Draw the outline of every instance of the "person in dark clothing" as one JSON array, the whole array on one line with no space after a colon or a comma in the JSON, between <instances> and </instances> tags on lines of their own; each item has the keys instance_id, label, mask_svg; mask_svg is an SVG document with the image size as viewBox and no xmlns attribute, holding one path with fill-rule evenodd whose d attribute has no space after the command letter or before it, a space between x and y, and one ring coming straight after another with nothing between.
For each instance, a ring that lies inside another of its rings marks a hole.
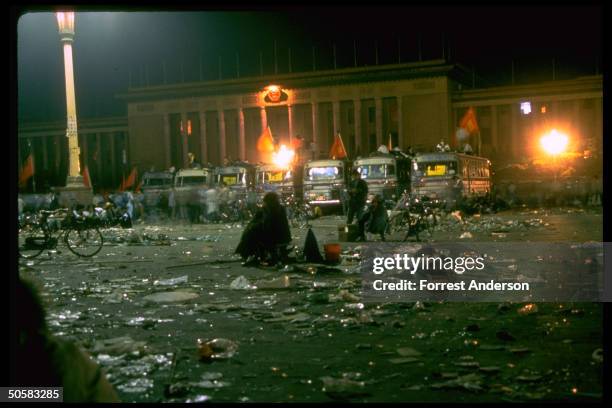
<instances>
[{"instance_id":1,"label":"person in dark clothing","mask_svg":"<svg viewBox=\"0 0 612 408\"><path fill-rule=\"evenodd\" d=\"M25 387L63 387L63 402L120 402L115 390L109 382L100 366L83 350L74 343L53 335L47 327L43 305L37 289L31 282L19 278L15 289L15 307L11 309L15 312L16 331L10 335L15 336L14 362L12 366L11 385Z\"/></svg>"},{"instance_id":2,"label":"person in dark clothing","mask_svg":"<svg viewBox=\"0 0 612 408\"><path fill-rule=\"evenodd\" d=\"M267 261L268 264L273 264L286 258L286 247L291 241L291 234L285 208L281 205L280 200L277 194L273 192L269 192L264 196L262 208L258 209L253 218L246 227L243 233L240 241L235 253L240 254L245 261L244 266L251 266L259 264L262 261Z\"/></svg>"},{"instance_id":3,"label":"person in dark clothing","mask_svg":"<svg viewBox=\"0 0 612 408\"><path fill-rule=\"evenodd\" d=\"M385 241L385 233L388 221L388 215L381 196L377 194L373 199L368 209L359 220L359 230L360 236L358 240L361 241L366 241L365 231L375 234L380 234L382 241Z\"/></svg>"},{"instance_id":4,"label":"person in dark clothing","mask_svg":"<svg viewBox=\"0 0 612 408\"><path fill-rule=\"evenodd\" d=\"M363 213L367 198L368 190L367 183L362 179L359 171L355 169L352 173L352 180L349 186L348 194L349 198L347 220L347 224L352 224L354 218L356 218L358 222Z\"/></svg>"}]
</instances>

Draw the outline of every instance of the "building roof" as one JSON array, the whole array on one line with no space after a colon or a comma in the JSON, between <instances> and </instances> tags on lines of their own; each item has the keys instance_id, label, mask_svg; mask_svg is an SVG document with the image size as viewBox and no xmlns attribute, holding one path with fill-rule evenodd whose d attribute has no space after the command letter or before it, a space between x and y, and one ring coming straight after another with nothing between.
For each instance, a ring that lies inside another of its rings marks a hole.
<instances>
[{"instance_id":1,"label":"building roof","mask_svg":"<svg viewBox=\"0 0 612 408\"><path fill-rule=\"evenodd\" d=\"M460 82L464 82L469 75L462 66L442 60L431 60L429 61L340 69L245 78L187 83L137 88L129 88L127 92L118 94L117 97L128 102L219 95L229 95L244 94L256 92L273 83L280 84L285 88L307 88L351 84L412 79L430 77L448 76Z\"/></svg>"}]
</instances>

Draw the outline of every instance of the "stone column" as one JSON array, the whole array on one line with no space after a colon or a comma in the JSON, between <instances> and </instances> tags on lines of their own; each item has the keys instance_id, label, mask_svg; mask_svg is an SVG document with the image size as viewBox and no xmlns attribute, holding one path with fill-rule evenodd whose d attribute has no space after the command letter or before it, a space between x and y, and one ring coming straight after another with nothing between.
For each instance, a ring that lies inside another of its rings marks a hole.
<instances>
[{"instance_id":1,"label":"stone column","mask_svg":"<svg viewBox=\"0 0 612 408\"><path fill-rule=\"evenodd\" d=\"M603 117L602 110L603 112L602 102L603 102L602 98L596 98L594 101L594 111L595 115L594 128L594 133L592 136L597 140L597 145L601 145L603 138Z\"/></svg>"},{"instance_id":2,"label":"stone column","mask_svg":"<svg viewBox=\"0 0 612 408\"><path fill-rule=\"evenodd\" d=\"M112 132L107 135L108 140L109 139L110 139L109 144L110 142L110 156L111 172L111 176L114 183L117 179L117 178L116 169L117 171L115 152L115 134L116 133ZM122 156L121 163L121 167L124 168L123 157L123 152L121 152ZM132 169L128 169L129 172Z\"/></svg>"},{"instance_id":3,"label":"stone column","mask_svg":"<svg viewBox=\"0 0 612 408\"><path fill-rule=\"evenodd\" d=\"M383 144L383 125L382 98L380 97L375 97L375 104L376 114L375 113L376 120L376 137L377 147Z\"/></svg>"},{"instance_id":4,"label":"stone column","mask_svg":"<svg viewBox=\"0 0 612 408\"><path fill-rule=\"evenodd\" d=\"M263 105L260 109L261 125L262 129L262 133L266 130L268 126L267 119L267 115L266 110L264 106Z\"/></svg>"},{"instance_id":5,"label":"stone column","mask_svg":"<svg viewBox=\"0 0 612 408\"><path fill-rule=\"evenodd\" d=\"M341 121L340 114L340 101L336 100L335 99L332 103L333 123L333 135L337 134L341 131L340 126Z\"/></svg>"},{"instance_id":6,"label":"stone column","mask_svg":"<svg viewBox=\"0 0 612 408\"><path fill-rule=\"evenodd\" d=\"M81 143L82 147L82 152L81 150L82 156L82 162L83 166L81 168L81 172L83 172L85 166L88 166L88 149L87 134L83 134L82 137Z\"/></svg>"},{"instance_id":7,"label":"stone column","mask_svg":"<svg viewBox=\"0 0 612 408\"><path fill-rule=\"evenodd\" d=\"M220 108L222 109L218 109L219 134L219 150L220 158L221 164L226 156L226 135L225 120L224 109Z\"/></svg>"},{"instance_id":8,"label":"stone column","mask_svg":"<svg viewBox=\"0 0 612 408\"><path fill-rule=\"evenodd\" d=\"M353 100L354 114L354 118L355 140L355 152L361 152L361 144L362 140L361 133L361 101L359 98Z\"/></svg>"},{"instance_id":9,"label":"stone column","mask_svg":"<svg viewBox=\"0 0 612 408\"><path fill-rule=\"evenodd\" d=\"M182 149L182 160L184 168L188 167L188 157L189 149L187 135L187 120L188 120L186 112L181 112L181 121L182 127L181 125L182 130L180 135L181 139Z\"/></svg>"},{"instance_id":10,"label":"stone column","mask_svg":"<svg viewBox=\"0 0 612 408\"><path fill-rule=\"evenodd\" d=\"M165 113L164 116L164 136L165 152L166 168L168 169L172 166L171 149L170 125L170 119L169 114Z\"/></svg>"},{"instance_id":11,"label":"stone column","mask_svg":"<svg viewBox=\"0 0 612 408\"><path fill-rule=\"evenodd\" d=\"M510 119L511 133L511 146L512 156L516 159L519 155L519 147L520 143L519 138L519 124L518 103L511 103L511 115Z\"/></svg>"},{"instance_id":12,"label":"stone column","mask_svg":"<svg viewBox=\"0 0 612 408\"><path fill-rule=\"evenodd\" d=\"M403 113L402 115L403 100L401 94L400 96L397 96L397 108L398 130L398 145L401 147L406 147L403 145L405 145L403 137Z\"/></svg>"},{"instance_id":13,"label":"stone column","mask_svg":"<svg viewBox=\"0 0 612 408\"><path fill-rule=\"evenodd\" d=\"M206 112L199 112L200 130L200 160L203 166L208 162L206 143L207 142L206 137Z\"/></svg>"},{"instance_id":14,"label":"stone column","mask_svg":"<svg viewBox=\"0 0 612 408\"><path fill-rule=\"evenodd\" d=\"M96 147L97 153L96 168L99 179L103 178L102 177L102 159L101 154L102 156L101 145L101 138L100 133L96 133L95 138L96 136Z\"/></svg>"},{"instance_id":15,"label":"stone column","mask_svg":"<svg viewBox=\"0 0 612 408\"><path fill-rule=\"evenodd\" d=\"M54 141L55 149L54 160L56 176L57 174L59 177L61 158L60 148L61 140L61 136L56 136Z\"/></svg>"},{"instance_id":16,"label":"stone column","mask_svg":"<svg viewBox=\"0 0 612 408\"><path fill-rule=\"evenodd\" d=\"M244 112L243 108L238 108L239 131L239 154L241 160L246 160L246 144L245 127L245 123Z\"/></svg>"},{"instance_id":17,"label":"stone column","mask_svg":"<svg viewBox=\"0 0 612 408\"><path fill-rule=\"evenodd\" d=\"M293 109L292 105L287 104L288 114L288 124L289 140L290 145L294 135L293 128L294 120L293 113Z\"/></svg>"},{"instance_id":18,"label":"stone column","mask_svg":"<svg viewBox=\"0 0 612 408\"><path fill-rule=\"evenodd\" d=\"M578 136L583 138L584 141L584 137L583 133L582 135L580 109L581 111L580 103L581 105L581 100L575 100L573 101L572 112L572 125L574 129Z\"/></svg>"},{"instance_id":19,"label":"stone column","mask_svg":"<svg viewBox=\"0 0 612 408\"><path fill-rule=\"evenodd\" d=\"M46 171L48 167L48 161L47 142L47 137L43 135L42 140L43 160L43 167ZM84 147L84 151L86 155L87 149L87 147L85 143Z\"/></svg>"},{"instance_id":20,"label":"stone column","mask_svg":"<svg viewBox=\"0 0 612 408\"><path fill-rule=\"evenodd\" d=\"M560 104L558 100L554 100L556 101L552 101L550 105L550 115L554 117L552 118L556 121L558 119L559 115L559 108Z\"/></svg>"},{"instance_id":21,"label":"stone column","mask_svg":"<svg viewBox=\"0 0 612 408\"><path fill-rule=\"evenodd\" d=\"M498 125L497 110L497 106L493 104L490 108L491 122L491 141L492 147L495 152L499 152L500 150L498 144Z\"/></svg>"},{"instance_id":22,"label":"stone column","mask_svg":"<svg viewBox=\"0 0 612 408\"><path fill-rule=\"evenodd\" d=\"M318 142L318 125L319 107L317 102L313 102L311 103L312 113L312 143L316 146L317 150L319 149ZM312 153L314 153L314 157L316 158L316 151Z\"/></svg>"}]
</instances>

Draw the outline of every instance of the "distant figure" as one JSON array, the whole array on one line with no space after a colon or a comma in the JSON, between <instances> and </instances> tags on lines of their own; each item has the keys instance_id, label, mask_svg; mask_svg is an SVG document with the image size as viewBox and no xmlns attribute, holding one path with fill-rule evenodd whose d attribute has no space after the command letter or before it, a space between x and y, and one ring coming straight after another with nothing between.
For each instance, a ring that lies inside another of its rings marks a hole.
<instances>
[{"instance_id":1,"label":"distant figure","mask_svg":"<svg viewBox=\"0 0 612 408\"><path fill-rule=\"evenodd\" d=\"M241 256L245 261L243 266L254 266L263 261L273 265L287 257L286 248L291 241L291 234L285 208L281 205L279 197L275 192L269 192L264 196L263 205L256 213L243 232L240 242L235 252Z\"/></svg>"},{"instance_id":2,"label":"distant figure","mask_svg":"<svg viewBox=\"0 0 612 408\"><path fill-rule=\"evenodd\" d=\"M24 201L23 199L19 194L18 199L18 214L20 217L23 213L24 209Z\"/></svg>"},{"instance_id":3,"label":"distant figure","mask_svg":"<svg viewBox=\"0 0 612 408\"><path fill-rule=\"evenodd\" d=\"M463 148L463 153L468 154L466 155L471 155L473 154L473 150L470 144L466 143Z\"/></svg>"},{"instance_id":4,"label":"distant figure","mask_svg":"<svg viewBox=\"0 0 612 408\"><path fill-rule=\"evenodd\" d=\"M201 168L202 167L200 163L195 160L195 156L193 153L189 152L188 155L188 168L197 169Z\"/></svg>"},{"instance_id":5,"label":"distant figure","mask_svg":"<svg viewBox=\"0 0 612 408\"><path fill-rule=\"evenodd\" d=\"M442 140L437 144L436 149L440 152L446 152L450 151L450 146L443 141L445 140Z\"/></svg>"},{"instance_id":6,"label":"distant figure","mask_svg":"<svg viewBox=\"0 0 612 408\"><path fill-rule=\"evenodd\" d=\"M63 402L120 402L118 396L99 365L84 351L74 343L59 337L55 337L48 329L46 322L45 310L37 290L31 283L18 278L15 292L16 306L12 308L16 325L16 332L9 334L14 336L17 347L14 351L15 364L12 369L12 386L31 387L63 387Z\"/></svg>"},{"instance_id":7,"label":"distant figure","mask_svg":"<svg viewBox=\"0 0 612 408\"><path fill-rule=\"evenodd\" d=\"M349 186L348 194L349 198L347 220L347 224L352 224L354 217L358 220L361 218L367 200L368 188L367 183L362 179L359 171L356 168L352 173L352 180Z\"/></svg>"},{"instance_id":8,"label":"distant figure","mask_svg":"<svg viewBox=\"0 0 612 408\"><path fill-rule=\"evenodd\" d=\"M205 192L206 202L206 217L208 220L213 222L218 220L218 214L219 206L218 197L218 193L217 188L211 187Z\"/></svg>"}]
</instances>

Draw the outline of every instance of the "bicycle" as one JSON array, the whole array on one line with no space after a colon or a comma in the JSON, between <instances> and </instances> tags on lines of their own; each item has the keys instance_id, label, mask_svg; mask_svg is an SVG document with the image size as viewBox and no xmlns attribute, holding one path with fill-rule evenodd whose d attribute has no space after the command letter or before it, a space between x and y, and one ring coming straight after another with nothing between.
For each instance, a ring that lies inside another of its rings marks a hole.
<instances>
[{"instance_id":1,"label":"bicycle","mask_svg":"<svg viewBox=\"0 0 612 408\"><path fill-rule=\"evenodd\" d=\"M65 209L52 211L42 210L37 214L29 217L25 217L19 220L19 242L18 246L19 256L25 259L31 259L37 257L45 250L51 250L56 248L60 238L71 252L80 257L91 257L97 254L102 248L104 240L102 235L98 228L99 223L96 219L83 216Z\"/></svg>"},{"instance_id":2,"label":"bicycle","mask_svg":"<svg viewBox=\"0 0 612 408\"><path fill-rule=\"evenodd\" d=\"M420 234L426 232L430 239L433 237L433 233L439 217L438 204L425 197L421 199L404 194L398 202L395 208L391 212L387 226L387 234L398 231L406 231L403 241L407 241L410 236L415 236L416 240L420 242Z\"/></svg>"}]
</instances>

